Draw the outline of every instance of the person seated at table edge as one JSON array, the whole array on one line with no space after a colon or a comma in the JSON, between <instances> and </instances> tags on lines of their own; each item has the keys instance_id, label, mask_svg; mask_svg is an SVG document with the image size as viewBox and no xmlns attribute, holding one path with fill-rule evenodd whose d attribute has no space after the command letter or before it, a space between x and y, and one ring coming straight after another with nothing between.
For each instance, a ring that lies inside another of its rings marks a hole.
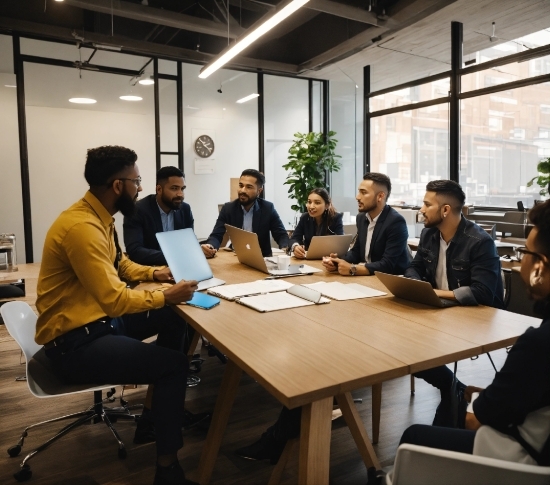
<instances>
[{"instance_id":1,"label":"person seated at table edge","mask_svg":"<svg viewBox=\"0 0 550 485\"><path fill-rule=\"evenodd\" d=\"M136 203L136 210L134 215L130 217L125 216L123 225L125 246L129 257L137 263L147 265L163 265L167 264L156 237L156 233L189 228L194 229L194 221L190 206L184 202L185 176L179 168L171 166L160 168L156 175L156 193L147 196Z\"/></svg>"},{"instance_id":2,"label":"person seated at table edge","mask_svg":"<svg viewBox=\"0 0 550 485\"><path fill-rule=\"evenodd\" d=\"M467 387L465 393L467 400L471 401L472 393L479 390L479 396L474 401L465 418L466 429L455 429L421 425L413 425L404 432L400 442L460 452L528 464L550 465L550 249L550 200L542 204L534 206L529 213L529 217L534 226L526 241L526 246L518 250L522 254L520 274L543 319L538 328L529 327L511 349L501 370L497 372L492 383L484 390L471 386Z\"/></svg>"},{"instance_id":3,"label":"person seated at table edge","mask_svg":"<svg viewBox=\"0 0 550 485\"><path fill-rule=\"evenodd\" d=\"M327 190L323 188L313 188L308 195L308 199L306 204L307 212L302 214L289 242L290 249L289 253L300 259L304 259L313 236L338 235L343 235L344 233L342 218L343 214L337 212L333 205L329 194Z\"/></svg>"},{"instance_id":4,"label":"person seated at table edge","mask_svg":"<svg viewBox=\"0 0 550 485\"><path fill-rule=\"evenodd\" d=\"M460 305L485 305L503 309L503 287L500 261L494 242L485 230L462 215L462 210L465 200L465 195L460 185L452 180L435 180L427 184L422 207L419 212L423 216L425 227L422 231L416 255L404 275L405 277L427 281L434 287L437 295L441 298L456 300ZM436 387L444 394L449 390L453 379L453 372L445 365L413 374ZM437 425L445 425L439 406L432 424ZM458 383L463 390L465 385Z\"/></svg>"},{"instance_id":5,"label":"person seated at table edge","mask_svg":"<svg viewBox=\"0 0 550 485\"><path fill-rule=\"evenodd\" d=\"M391 179L383 173L369 172L364 175L356 196L359 213L356 218L357 234L354 245L342 259L335 254L331 254L329 258L323 258L323 264L326 270L330 272L338 271L340 275L349 276L363 276L372 275L377 271L393 274L403 274L410 262L410 253L407 245L408 233L405 219L394 209L387 205L387 201L391 193Z\"/></svg>"},{"instance_id":6,"label":"person seated at table edge","mask_svg":"<svg viewBox=\"0 0 550 485\"><path fill-rule=\"evenodd\" d=\"M265 178L264 174L254 169L246 169L241 174L238 187L238 198L231 202L225 203L220 212L212 232L207 240L202 246L204 254L209 258L214 257L219 248L226 230L225 223L257 234L261 250L264 257L272 255L270 232L281 249L287 249L289 241L288 234L273 204L260 197L265 184Z\"/></svg>"},{"instance_id":7,"label":"person seated at table edge","mask_svg":"<svg viewBox=\"0 0 550 485\"><path fill-rule=\"evenodd\" d=\"M169 268L155 268L134 263L123 254L119 246L113 216L119 211L127 217L133 213L141 184L136 153L128 148L116 146L104 146L88 150L84 175L90 187L82 199L63 212L51 226L46 236L37 287L36 307L38 311L35 340L44 346L45 355L50 359L55 372L67 383L95 384L103 382L150 384L144 406L152 413L156 427L157 462L154 485L192 485L196 482L187 481L176 454L183 445L182 428L188 361L186 355L181 351L185 327L184 322L167 306L190 300L197 287L197 281L183 281L163 290L139 290L127 288L127 281L148 281L174 282ZM156 346L141 341L156 334Z\"/></svg>"},{"instance_id":8,"label":"person seated at table edge","mask_svg":"<svg viewBox=\"0 0 550 485\"><path fill-rule=\"evenodd\" d=\"M407 244L408 233L405 220L398 212L385 204L391 192L391 181L385 174L371 172L364 175L356 197L360 213L357 217L358 236L352 249L341 260L333 253L328 261L324 260L323 264L328 271L338 271L343 275L368 275L377 270L394 274L403 274L409 263L409 254ZM298 436L300 431L301 407L290 409L283 407L276 423L267 430L258 441L248 446L236 450L236 454L244 458L256 460L269 459L273 465L278 461L287 440ZM366 260L367 264L355 266L349 263L358 263Z\"/></svg>"}]
</instances>

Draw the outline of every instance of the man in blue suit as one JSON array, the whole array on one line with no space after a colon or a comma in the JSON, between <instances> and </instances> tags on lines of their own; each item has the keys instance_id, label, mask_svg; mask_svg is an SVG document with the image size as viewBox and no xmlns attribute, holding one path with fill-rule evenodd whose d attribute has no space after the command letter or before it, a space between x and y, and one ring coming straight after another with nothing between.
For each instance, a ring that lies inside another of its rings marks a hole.
<instances>
[{"instance_id":1,"label":"man in blue suit","mask_svg":"<svg viewBox=\"0 0 550 485\"><path fill-rule=\"evenodd\" d=\"M395 210L386 204L391 192L391 180L386 174L370 172L365 174L361 183L356 197L359 213L356 218L357 234L354 246L349 250L343 258L338 258L336 254L331 254L331 258L323 259L323 264L328 272L338 271L341 275L358 276L372 275L377 271L393 274L403 274L409 265L410 259L407 243L408 233L405 219Z\"/></svg>"},{"instance_id":2,"label":"man in blue suit","mask_svg":"<svg viewBox=\"0 0 550 485\"><path fill-rule=\"evenodd\" d=\"M207 257L213 257L219 248L226 230L225 223L257 234L263 256L272 256L270 232L281 249L288 247L289 237L279 216L272 203L260 198L265 182L265 176L259 171L252 169L247 169L242 172L239 182L238 198L231 202L225 203L220 212L214 228L206 243L202 245L203 251Z\"/></svg>"},{"instance_id":3,"label":"man in blue suit","mask_svg":"<svg viewBox=\"0 0 550 485\"><path fill-rule=\"evenodd\" d=\"M188 228L194 229L194 221L190 206L184 202L185 179L183 172L176 167L169 166L161 168L157 173L156 182L156 194L149 195L137 202L134 217L124 217L124 240L127 253L132 261L145 265L163 265L167 264L156 237L156 233Z\"/></svg>"}]
</instances>

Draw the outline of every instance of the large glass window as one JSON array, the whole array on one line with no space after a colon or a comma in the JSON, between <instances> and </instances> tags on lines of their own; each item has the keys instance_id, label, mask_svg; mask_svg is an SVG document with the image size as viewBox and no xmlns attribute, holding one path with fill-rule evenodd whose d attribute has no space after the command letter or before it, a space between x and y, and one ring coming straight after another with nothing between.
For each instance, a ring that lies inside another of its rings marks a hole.
<instances>
[{"instance_id":1,"label":"large glass window","mask_svg":"<svg viewBox=\"0 0 550 485\"><path fill-rule=\"evenodd\" d=\"M371 112L379 110L391 108L435 99L448 97L450 86L450 82L449 78L442 79L416 86L409 87L372 97L369 103Z\"/></svg>"},{"instance_id":2,"label":"large glass window","mask_svg":"<svg viewBox=\"0 0 550 485\"><path fill-rule=\"evenodd\" d=\"M447 179L449 175L449 161L448 138L449 134L448 119L448 103L396 113L371 119L371 171L386 173L392 180L392 192L389 202L395 204L420 205L424 196L426 183L432 180Z\"/></svg>"},{"instance_id":3,"label":"large glass window","mask_svg":"<svg viewBox=\"0 0 550 485\"><path fill-rule=\"evenodd\" d=\"M526 183L537 174L536 165L541 158L550 157L550 82L467 99L461 101L461 148L460 181L466 192L468 202L476 205L502 207L515 207L520 199L526 207L532 206L534 200L540 198L538 186L527 188Z\"/></svg>"}]
</instances>

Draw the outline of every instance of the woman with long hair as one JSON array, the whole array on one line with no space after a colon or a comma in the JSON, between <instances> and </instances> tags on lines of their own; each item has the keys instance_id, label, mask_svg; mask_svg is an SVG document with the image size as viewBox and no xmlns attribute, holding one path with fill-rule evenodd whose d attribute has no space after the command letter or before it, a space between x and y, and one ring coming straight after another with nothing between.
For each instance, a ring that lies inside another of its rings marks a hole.
<instances>
[{"instance_id":1,"label":"woman with long hair","mask_svg":"<svg viewBox=\"0 0 550 485\"><path fill-rule=\"evenodd\" d=\"M342 218L343 214L337 212L333 205L329 194L327 190L323 188L313 188L308 195L308 199L306 204L307 212L302 214L290 240L290 254L297 258L304 259L313 236L338 235L344 235Z\"/></svg>"}]
</instances>

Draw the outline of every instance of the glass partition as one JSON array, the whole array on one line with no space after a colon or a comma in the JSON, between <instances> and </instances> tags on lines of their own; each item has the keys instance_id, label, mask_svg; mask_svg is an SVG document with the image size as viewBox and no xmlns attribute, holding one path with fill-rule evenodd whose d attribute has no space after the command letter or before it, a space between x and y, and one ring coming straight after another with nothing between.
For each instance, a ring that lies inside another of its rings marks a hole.
<instances>
[{"instance_id":1,"label":"glass partition","mask_svg":"<svg viewBox=\"0 0 550 485\"><path fill-rule=\"evenodd\" d=\"M372 97L369 101L370 112L426 101L439 98L448 97L450 86L450 82L449 78L445 78L417 86L409 87Z\"/></svg>"}]
</instances>

